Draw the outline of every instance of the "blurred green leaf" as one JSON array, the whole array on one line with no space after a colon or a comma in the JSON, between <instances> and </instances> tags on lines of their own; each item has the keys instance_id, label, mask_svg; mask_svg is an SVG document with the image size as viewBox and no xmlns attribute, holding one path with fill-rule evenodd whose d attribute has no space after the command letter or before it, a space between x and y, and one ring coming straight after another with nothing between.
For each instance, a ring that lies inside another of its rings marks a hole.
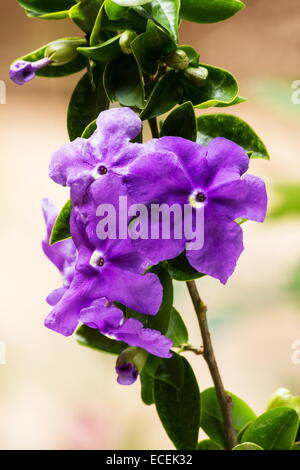
<instances>
[{"instance_id":1,"label":"blurred green leaf","mask_svg":"<svg viewBox=\"0 0 300 470\"><path fill-rule=\"evenodd\" d=\"M26 15L29 17L37 18L47 20L59 20L67 18L69 18L69 10L67 10L55 12L43 14L34 12L35 11L26 10Z\"/></svg>"},{"instance_id":2,"label":"blurred green leaf","mask_svg":"<svg viewBox=\"0 0 300 470\"><path fill-rule=\"evenodd\" d=\"M194 22L199 23L212 23L222 21L232 16L236 13L241 9L245 7L244 3L238 0L181 0L181 6L180 15L183 19Z\"/></svg>"},{"instance_id":3,"label":"blurred green leaf","mask_svg":"<svg viewBox=\"0 0 300 470\"><path fill-rule=\"evenodd\" d=\"M193 106L191 102L187 102L175 108L168 116L165 120L162 126L160 136L176 136L184 138L192 141L196 141L197 135L197 125L196 118Z\"/></svg>"},{"instance_id":4,"label":"blurred green leaf","mask_svg":"<svg viewBox=\"0 0 300 470\"><path fill-rule=\"evenodd\" d=\"M96 329L91 328L85 325L82 325L77 329L76 334L76 340L80 345L84 346L100 351L112 354L118 355L125 349L129 346L125 343L111 339L103 335Z\"/></svg>"},{"instance_id":5,"label":"blurred green leaf","mask_svg":"<svg viewBox=\"0 0 300 470\"><path fill-rule=\"evenodd\" d=\"M67 239L71 237L70 230L70 217L72 206L70 199L63 207L57 217L51 232L49 244L52 245L60 241Z\"/></svg>"},{"instance_id":6,"label":"blurred green leaf","mask_svg":"<svg viewBox=\"0 0 300 470\"><path fill-rule=\"evenodd\" d=\"M227 107L243 103L247 101L247 98L240 96L236 96L233 101L232 101L228 103L219 103L214 107Z\"/></svg>"},{"instance_id":7,"label":"blurred green leaf","mask_svg":"<svg viewBox=\"0 0 300 470\"><path fill-rule=\"evenodd\" d=\"M74 0L17 0L20 5L24 8L32 12L44 14L66 10L68 10L77 2Z\"/></svg>"},{"instance_id":8,"label":"blurred green leaf","mask_svg":"<svg viewBox=\"0 0 300 470\"><path fill-rule=\"evenodd\" d=\"M219 445L210 439L206 439L201 441L200 441L197 446L197 450L224 450Z\"/></svg>"},{"instance_id":9,"label":"blurred green leaf","mask_svg":"<svg viewBox=\"0 0 300 470\"><path fill-rule=\"evenodd\" d=\"M286 216L293 216L300 217L300 206L299 202L300 198L300 184L296 183L288 183L286 184L279 184L274 186L275 192L277 196L278 201L274 208L271 209L268 214L268 219L279 219Z\"/></svg>"},{"instance_id":10,"label":"blurred green leaf","mask_svg":"<svg viewBox=\"0 0 300 470\"><path fill-rule=\"evenodd\" d=\"M174 344L175 347L179 347L183 345L184 344L188 343L189 336L188 335L188 331L178 311L173 307L171 311L170 319L168 329L166 333L166 336L172 340Z\"/></svg>"},{"instance_id":11,"label":"blurred green leaf","mask_svg":"<svg viewBox=\"0 0 300 470\"><path fill-rule=\"evenodd\" d=\"M244 442L246 443L239 444L232 449L233 450L264 450L263 448L256 444L251 442Z\"/></svg>"},{"instance_id":12,"label":"blurred green leaf","mask_svg":"<svg viewBox=\"0 0 300 470\"><path fill-rule=\"evenodd\" d=\"M267 405L266 411L268 411L275 408L282 407L289 407L294 409L298 414L300 417L300 396L293 396L291 392L287 389L282 387L275 390L275 391L270 398Z\"/></svg>"},{"instance_id":13,"label":"blurred green leaf","mask_svg":"<svg viewBox=\"0 0 300 470\"><path fill-rule=\"evenodd\" d=\"M200 273L191 266L188 262L185 251L178 256L172 260L168 260L168 270L171 276L175 280L180 281L184 281L184 282L197 279L203 277L205 274Z\"/></svg>"},{"instance_id":14,"label":"blurred green leaf","mask_svg":"<svg viewBox=\"0 0 300 470\"><path fill-rule=\"evenodd\" d=\"M87 126L84 130L81 136L83 138L87 139L94 133L97 128L96 119L87 125Z\"/></svg>"},{"instance_id":15,"label":"blurred green leaf","mask_svg":"<svg viewBox=\"0 0 300 470\"><path fill-rule=\"evenodd\" d=\"M96 19L100 8L104 0L81 0L72 7L69 11L69 15L76 25L80 27L84 32L89 33L92 31Z\"/></svg>"},{"instance_id":16,"label":"blurred green leaf","mask_svg":"<svg viewBox=\"0 0 300 470\"><path fill-rule=\"evenodd\" d=\"M105 0L104 6L105 10L106 13L109 20L118 20L123 16L126 11L126 7L122 6L119 5L112 0Z\"/></svg>"},{"instance_id":17,"label":"blurred green leaf","mask_svg":"<svg viewBox=\"0 0 300 470\"><path fill-rule=\"evenodd\" d=\"M121 34L111 38L97 46L89 47L78 47L78 52L93 60L105 63L115 59L121 54L121 50L119 45L119 41Z\"/></svg>"},{"instance_id":18,"label":"blurred green leaf","mask_svg":"<svg viewBox=\"0 0 300 470\"><path fill-rule=\"evenodd\" d=\"M228 114L211 114L202 116L197 119L198 131L197 140L200 144L207 145L214 137L224 137L235 142L245 149L252 158L262 158L269 159L269 155L263 142L251 127L243 120L235 116Z\"/></svg>"}]
</instances>

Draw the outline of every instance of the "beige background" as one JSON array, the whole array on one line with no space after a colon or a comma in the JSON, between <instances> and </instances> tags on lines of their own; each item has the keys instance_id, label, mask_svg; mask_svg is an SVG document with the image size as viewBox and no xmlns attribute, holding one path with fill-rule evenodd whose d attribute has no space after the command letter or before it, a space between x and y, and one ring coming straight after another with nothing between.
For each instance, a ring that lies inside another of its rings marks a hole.
<instances>
[{"instance_id":1,"label":"beige background","mask_svg":"<svg viewBox=\"0 0 300 470\"><path fill-rule=\"evenodd\" d=\"M0 105L1 127L0 191L1 231L0 235L1 287L0 339L6 344L7 365L0 365L0 448L5 449L153 449L173 448L162 429L153 407L144 407L139 398L139 383L127 388L116 385L113 357L102 355L78 346L72 338L66 339L44 328L43 319L49 309L44 299L49 291L60 284L59 276L41 252L40 243L44 230L40 207L41 198L48 195L60 206L67 198L67 191L51 182L46 175L51 153L67 140L65 117L69 97L80 75L59 79L37 79L21 88L8 82L7 75L10 61L55 38L80 33L69 21L47 22L27 18L15 0L1 6L0 25L0 79L7 83L7 105ZM246 251L241 258L236 271L226 287L220 285L216 280L205 278L199 282L200 291L208 304L213 337L226 387L249 402L258 413L263 412L268 395L278 386L289 386L294 393L300 394L299 367L291 363L292 341L300 338L300 309L285 287L294 267L300 259L300 221L286 218L278 222L248 223L244 226ZM299 39L300 9L298 0L247 1L248 8L224 23L212 25L182 24L181 43L190 43L199 49L203 61L230 69L240 80L241 94L249 98L249 102L228 110L247 120L265 140L272 157L272 161L253 161L251 171L264 177L268 183L271 205L276 202L275 183L299 181L299 142L300 107L291 103L291 82L300 78L299 62L300 44ZM192 308L183 284L176 285L176 306L183 315L191 331L191 342L198 346L200 340ZM191 357L202 390L211 384L206 368L201 358Z\"/></svg>"}]
</instances>

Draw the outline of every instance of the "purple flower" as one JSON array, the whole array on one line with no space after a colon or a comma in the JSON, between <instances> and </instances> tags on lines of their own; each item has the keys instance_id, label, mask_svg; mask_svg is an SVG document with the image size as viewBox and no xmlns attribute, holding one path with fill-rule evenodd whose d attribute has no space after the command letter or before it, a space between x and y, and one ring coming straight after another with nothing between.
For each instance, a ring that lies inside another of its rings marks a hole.
<instances>
[{"instance_id":1,"label":"purple flower","mask_svg":"<svg viewBox=\"0 0 300 470\"><path fill-rule=\"evenodd\" d=\"M53 245L49 245L49 242L53 226L57 216L57 211L54 205L47 199L43 199L42 204L43 213L46 225L46 234L44 239L42 242L42 247L45 254L58 269L62 277L63 283L63 287L56 289L52 292L51 292L47 298L47 302L52 306L56 304L63 296L70 285L74 275L76 259L77 259L77 251L72 239L63 240Z\"/></svg>"},{"instance_id":2,"label":"purple flower","mask_svg":"<svg viewBox=\"0 0 300 470\"><path fill-rule=\"evenodd\" d=\"M118 375L117 382L121 385L130 385L134 383L137 380L138 376L138 369L131 363L127 363L116 366L115 370Z\"/></svg>"},{"instance_id":3,"label":"purple flower","mask_svg":"<svg viewBox=\"0 0 300 470\"><path fill-rule=\"evenodd\" d=\"M34 62L29 62L24 60L20 60L12 64L10 68L9 74L10 78L15 84L19 85L23 85L28 82L35 78L36 72L41 69L49 65L53 61L47 57Z\"/></svg>"},{"instance_id":4,"label":"purple flower","mask_svg":"<svg viewBox=\"0 0 300 470\"><path fill-rule=\"evenodd\" d=\"M81 203L87 188L94 181L99 179L103 181L110 178L111 174L123 174L126 170L129 163L145 150L146 147L141 144L129 142L133 139L140 133L142 125L140 118L129 108L115 108L102 112L97 119L97 129L89 139L77 138L74 141L63 146L53 154L49 169L49 176L56 182L62 185L71 187L71 198L74 205Z\"/></svg>"},{"instance_id":5,"label":"purple flower","mask_svg":"<svg viewBox=\"0 0 300 470\"><path fill-rule=\"evenodd\" d=\"M137 158L131 165L128 175L123 177L132 201L148 204L155 200L161 203L186 205L190 204L194 211L204 208L204 247L198 250L187 250L186 255L191 265L200 272L217 278L224 284L234 270L237 261L243 249L242 228L234 221L238 218L244 218L262 222L266 216L267 198L264 182L260 178L250 175L244 175L249 165L249 159L245 151L238 145L224 138L214 138L206 148L187 140L175 137L164 137L154 142L155 150L145 158ZM142 255L150 260L152 264L177 256L185 249L187 240L183 237L179 240L137 240L135 245Z\"/></svg>"}]
</instances>

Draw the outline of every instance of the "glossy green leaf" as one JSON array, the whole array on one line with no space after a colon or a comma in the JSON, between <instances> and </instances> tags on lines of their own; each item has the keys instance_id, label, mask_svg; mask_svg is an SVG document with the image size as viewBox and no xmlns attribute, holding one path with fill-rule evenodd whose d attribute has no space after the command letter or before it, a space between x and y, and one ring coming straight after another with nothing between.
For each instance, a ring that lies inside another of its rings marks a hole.
<instances>
[{"instance_id":1,"label":"glossy green leaf","mask_svg":"<svg viewBox=\"0 0 300 470\"><path fill-rule=\"evenodd\" d=\"M103 0L81 0L72 7L69 11L69 15L76 25L80 27L84 32L89 33L92 31L96 19Z\"/></svg>"},{"instance_id":2,"label":"glossy green leaf","mask_svg":"<svg viewBox=\"0 0 300 470\"><path fill-rule=\"evenodd\" d=\"M243 120L235 116L228 114L212 114L201 116L197 119L198 130L197 141L203 145L207 145L214 137L224 137L235 142L244 148L252 158L262 158L269 159L269 154L263 142L251 127Z\"/></svg>"},{"instance_id":3,"label":"glossy green leaf","mask_svg":"<svg viewBox=\"0 0 300 470\"><path fill-rule=\"evenodd\" d=\"M96 119L89 124L87 126L84 130L81 136L83 138L87 139L94 133L97 128Z\"/></svg>"},{"instance_id":4,"label":"glossy green leaf","mask_svg":"<svg viewBox=\"0 0 300 470\"><path fill-rule=\"evenodd\" d=\"M115 36L97 46L89 47L78 47L78 52L93 60L105 63L115 59L121 54L121 50L119 45L119 41L122 34Z\"/></svg>"},{"instance_id":5,"label":"glossy green leaf","mask_svg":"<svg viewBox=\"0 0 300 470\"><path fill-rule=\"evenodd\" d=\"M49 244L52 245L63 240L67 239L71 237L70 230L70 217L72 206L70 199L63 207L57 217L51 232Z\"/></svg>"},{"instance_id":6,"label":"glossy green leaf","mask_svg":"<svg viewBox=\"0 0 300 470\"><path fill-rule=\"evenodd\" d=\"M47 20L59 20L67 18L69 18L69 10L60 11L51 13L42 14L38 13L28 10L26 10L26 15L29 17L37 18Z\"/></svg>"},{"instance_id":7,"label":"glossy green leaf","mask_svg":"<svg viewBox=\"0 0 300 470\"><path fill-rule=\"evenodd\" d=\"M154 383L154 396L156 408L161 421L169 437L177 449L182 450L187 450L196 449L198 440L199 423L200 415L200 395L198 385L192 369L187 360L182 358L184 366L184 378L182 388L179 390L165 382L156 379Z\"/></svg>"},{"instance_id":8,"label":"glossy green leaf","mask_svg":"<svg viewBox=\"0 0 300 470\"><path fill-rule=\"evenodd\" d=\"M210 439L206 439L201 441L200 441L197 446L197 450L223 450L221 446L220 446L216 443Z\"/></svg>"},{"instance_id":9,"label":"glossy green leaf","mask_svg":"<svg viewBox=\"0 0 300 470\"><path fill-rule=\"evenodd\" d=\"M296 442L293 446L291 450L300 450L300 442Z\"/></svg>"},{"instance_id":10,"label":"glossy green leaf","mask_svg":"<svg viewBox=\"0 0 300 470\"><path fill-rule=\"evenodd\" d=\"M188 343L189 336L188 335L188 331L178 311L173 307L171 311L170 319L168 329L166 333L166 336L172 340L174 344L175 347L179 347L183 345L184 344Z\"/></svg>"},{"instance_id":11,"label":"glossy green leaf","mask_svg":"<svg viewBox=\"0 0 300 470\"><path fill-rule=\"evenodd\" d=\"M95 88L92 86L89 75L85 74L78 83L72 95L68 109L67 122L69 136L71 141L81 136L87 125L91 123L91 121L97 118L100 112L108 108L108 100L102 84L102 73L98 73L96 79Z\"/></svg>"},{"instance_id":12,"label":"glossy green leaf","mask_svg":"<svg viewBox=\"0 0 300 470\"><path fill-rule=\"evenodd\" d=\"M180 15L183 19L194 22L199 23L210 23L222 21L232 16L244 7L246 5L244 3L238 0L181 0L181 6Z\"/></svg>"},{"instance_id":13,"label":"glossy green leaf","mask_svg":"<svg viewBox=\"0 0 300 470\"><path fill-rule=\"evenodd\" d=\"M234 76L228 70L205 64L200 64L201 66L208 70L208 78L199 87L189 82L187 78L181 73L181 80L184 89L182 101L191 101L196 108L203 109L216 106L221 104L225 105L233 102L237 96L239 90L237 82Z\"/></svg>"},{"instance_id":14,"label":"glossy green leaf","mask_svg":"<svg viewBox=\"0 0 300 470\"><path fill-rule=\"evenodd\" d=\"M159 278L160 281L163 288L163 298L162 303L159 310L157 314L153 316L149 316L148 323L149 328L153 329L158 330L163 334L168 330L172 308L173 302L173 285L171 277L166 269L161 266L157 266L159 267L152 268L151 272L155 273Z\"/></svg>"},{"instance_id":15,"label":"glossy green leaf","mask_svg":"<svg viewBox=\"0 0 300 470\"><path fill-rule=\"evenodd\" d=\"M165 54L177 48L176 45L165 31L151 20L149 20L147 26L146 32L138 36L131 44L132 51L137 61L144 72L149 75L154 75L157 71L159 60Z\"/></svg>"},{"instance_id":16,"label":"glossy green leaf","mask_svg":"<svg viewBox=\"0 0 300 470\"><path fill-rule=\"evenodd\" d=\"M111 101L116 101L125 106L142 108L144 105L144 94L143 79L139 68L133 56L122 55L120 58L107 64L104 74L104 85L108 96Z\"/></svg>"},{"instance_id":17,"label":"glossy green leaf","mask_svg":"<svg viewBox=\"0 0 300 470\"><path fill-rule=\"evenodd\" d=\"M191 102L186 102L173 110L168 116L165 120L162 126L160 136L176 136L184 138L192 141L196 141L197 135L197 125L196 118L193 106Z\"/></svg>"},{"instance_id":18,"label":"glossy green leaf","mask_svg":"<svg viewBox=\"0 0 300 470\"><path fill-rule=\"evenodd\" d=\"M201 427L210 438L225 449L227 447L227 443L223 418L214 388L210 388L201 393L202 412L201 415ZM230 392L227 392L232 400L232 410L233 424L237 434L246 424L255 420L256 416L250 407L242 400ZM247 439L248 441L252 441L252 439Z\"/></svg>"},{"instance_id":19,"label":"glossy green leaf","mask_svg":"<svg viewBox=\"0 0 300 470\"><path fill-rule=\"evenodd\" d=\"M184 281L184 282L197 279L203 277L205 274L200 273L190 265L187 259L185 252L180 254L180 255L173 259L168 261L168 270L171 276L175 280L180 281Z\"/></svg>"},{"instance_id":20,"label":"glossy green leaf","mask_svg":"<svg viewBox=\"0 0 300 470\"><path fill-rule=\"evenodd\" d=\"M66 76L77 72L85 68L87 63L85 58L79 54L72 60L72 61L64 65L50 65L37 71L36 75L38 76L50 78L56 78ZM46 49L51 43L50 43L20 58L21 59L26 61L33 62L44 58L44 54ZM63 38L61 39L76 40L82 40L82 38L76 38Z\"/></svg>"},{"instance_id":21,"label":"glossy green leaf","mask_svg":"<svg viewBox=\"0 0 300 470\"><path fill-rule=\"evenodd\" d=\"M214 107L227 107L232 106L243 103L247 101L247 98L240 96L236 96L234 100L229 103L219 103Z\"/></svg>"},{"instance_id":22,"label":"glossy green leaf","mask_svg":"<svg viewBox=\"0 0 300 470\"><path fill-rule=\"evenodd\" d=\"M291 408L283 407L279 407L266 412L257 418L247 429L243 435L242 442L253 442L259 445L265 450L290 450L294 443L298 428L299 422L298 414Z\"/></svg>"},{"instance_id":23,"label":"glossy green leaf","mask_svg":"<svg viewBox=\"0 0 300 470\"><path fill-rule=\"evenodd\" d=\"M167 112L175 106L178 102L182 93L182 88L178 80L176 71L170 71L159 81L152 91L140 116L142 120L149 119L163 114Z\"/></svg>"},{"instance_id":24,"label":"glossy green leaf","mask_svg":"<svg viewBox=\"0 0 300 470\"><path fill-rule=\"evenodd\" d=\"M232 449L233 450L264 450L263 448L256 444L251 442L245 442L241 444L239 444Z\"/></svg>"},{"instance_id":25,"label":"glossy green leaf","mask_svg":"<svg viewBox=\"0 0 300 470\"><path fill-rule=\"evenodd\" d=\"M153 388L154 386L154 379L148 373L144 367L142 371L140 372L141 390L141 397L143 402L147 405L152 405L154 402Z\"/></svg>"},{"instance_id":26,"label":"glossy green leaf","mask_svg":"<svg viewBox=\"0 0 300 470\"><path fill-rule=\"evenodd\" d=\"M75 0L17 0L20 5L24 8L32 12L44 14L61 11L65 10L69 10L76 2Z\"/></svg>"},{"instance_id":27,"label":"glossy green leaf","mask_svg":"<svg viewBox=\"0 0 300 470\"><path fill-rule=\"evenodd\" d=\"M152 2L144 6L145 10L150 14L155 21L156 21L168 31L172 39L177 43L178 37L179 16L180 4L180 0L153 0Z\"/></svg>"},{"instance_id":28,"label":"glossy green leaf","mask_svg":"<svg viewBox=\"0 0 300 470\"><path fill-rule=\"evenodd\" d=\"M77 329L76 334L76 339L79 344L96 350L117 355L118 355L125 349L129 346L125 343L111 339L103 335L96 329L91 328L85 325L82 325Z\"/></svg>"},{"instance_id":29,"label":"glossy green leaf","mask_svg":"<svg viewBox=\"0 0 300 470\"><path fill-rule=\"evenodd\" d=\"M118 5L117 3L112 0L105 0L104 6L105 10L106 13L109 20L118 20L123 16L126 11L126 7Z\"/></svg>"},{"instance_id":30,"label":"glossy green leaf","mask_svg":"<svg viewBox=\"0 0 300 470\"><path fill-rule=\"evenodd\" d=\"M114 4L115 3L122 6L127 7L137 6L146 4L151 2L153 0L114 0Z\"/></svg>"}]
</instances>

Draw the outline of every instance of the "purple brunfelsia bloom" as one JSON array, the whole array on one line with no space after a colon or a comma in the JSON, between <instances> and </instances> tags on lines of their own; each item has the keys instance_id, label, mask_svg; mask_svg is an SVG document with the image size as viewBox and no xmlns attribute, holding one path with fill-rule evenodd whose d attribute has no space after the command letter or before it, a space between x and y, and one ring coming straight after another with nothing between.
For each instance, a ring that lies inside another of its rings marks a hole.
<instances>
[{"instance_id":1,"label":"purple brunfelsia bloom","mask_svg":"<svg viewBox=\"0 0 300 470\"><path fill-rule=\"evenodd\" d=\"M151 153L145 158L139 158L132 162L128 174L123 177L132 202L148 203L155 200L169 204L178 203L182 206L190 203L194 210L204 207L204 247L198 250L187 250L186 254L190 264L198 271L216 278L225 283L233 272L237 261L243 249L242 228L234 220L238 218L244 218L262 222L266 216L267 198L265 184L260 178L250 175L244 175L249 166L249 158L245 150L235 143L224 138L215 138L206 147L179 137L164 137L153 142L156 152ZM177 256L185 249L187 240L183 238L179 240L138 240L135 245L142 255L150 259L152 264Z\"/></svg>"},{"instance_id":2,"label":"purple brunfelsia bloom","mask_svg":"<svg viewBox=\"0 0 300 470\"><path fill-rule=\"evenodd\" d=\"M41 69L49 65L53 61L47 57L34 62L24 61L26 60L20 60L12 64L10 68L9 74L10 78L15 84L19 85L23 85L28 82L35 78L36 72Z\"/></svg>"},{"instance_id":3,"label":"purple brunfelsia bloom","mask_svg":"<svg viewBox=\"0 0 300 470\"><path fill-rule=\"evenodd\" d=\"M42 242L42 247L45 254L58 269L63 279L63 287L56 289L52 292L51 292L47 298L47 302L52 306L58 302L67 290L73 278L77 256L77 251L72 239L63 240L53 245L49 245L49 243L51 232L57 216L57 211L54 205L47 199L42 199L42 205L43 213L46 225L46 234L44 239Z\"/></svg>"},{"instance_id":4,"label":"purple brunfelsia bloom","mask_svg":"<svg viewBox=\"0 0 300 470\"><path fill-rule=\"evenodd\" d=\"M126 319L122 311L104 298L100 298L93 302L90 307L81 310L80 321L90 327L98 329L102 333L113 337L118 340L126 343L131 346L143 348L150 353L157 356L168 358L172 356L170 352L173 342L156 330L145 328L141 322L133 318Z\"/></svg>"},{"instance_id":5,"label":"purple brunfelsia bloom","mask_svg":"<svg viewBox=\"0 0 300 470\"><path fill-rule=\"evenodd\" d=\"M116 366L115 370L118 375L117 382L121 385L130 385L134 383L137 380L138 376L138 369L133 365L135 364L128 362L130 363L127 363Z\"/></svg>"},{"instance_id":6,"label":"purple brunfelsia bloom","mask_svg":"<svg viewBox=\"0 0 300 470\"><path fill-rule=\"evenodd\" d=\"M141 144L129 142L133 139L141 132L142 123L139 117L129 108L112 108L101 113L97 119L97 129L89 139L79 138L70 143L66 144L53 154L49 169L49 176L56 182L62 185L71 187L71 197L73 205L80 204L88 186L94 181L99 179L103 182L113 174L123 174L126 170L128 163L137 157L146 148Z\"/></svg>"}]
</instances>

